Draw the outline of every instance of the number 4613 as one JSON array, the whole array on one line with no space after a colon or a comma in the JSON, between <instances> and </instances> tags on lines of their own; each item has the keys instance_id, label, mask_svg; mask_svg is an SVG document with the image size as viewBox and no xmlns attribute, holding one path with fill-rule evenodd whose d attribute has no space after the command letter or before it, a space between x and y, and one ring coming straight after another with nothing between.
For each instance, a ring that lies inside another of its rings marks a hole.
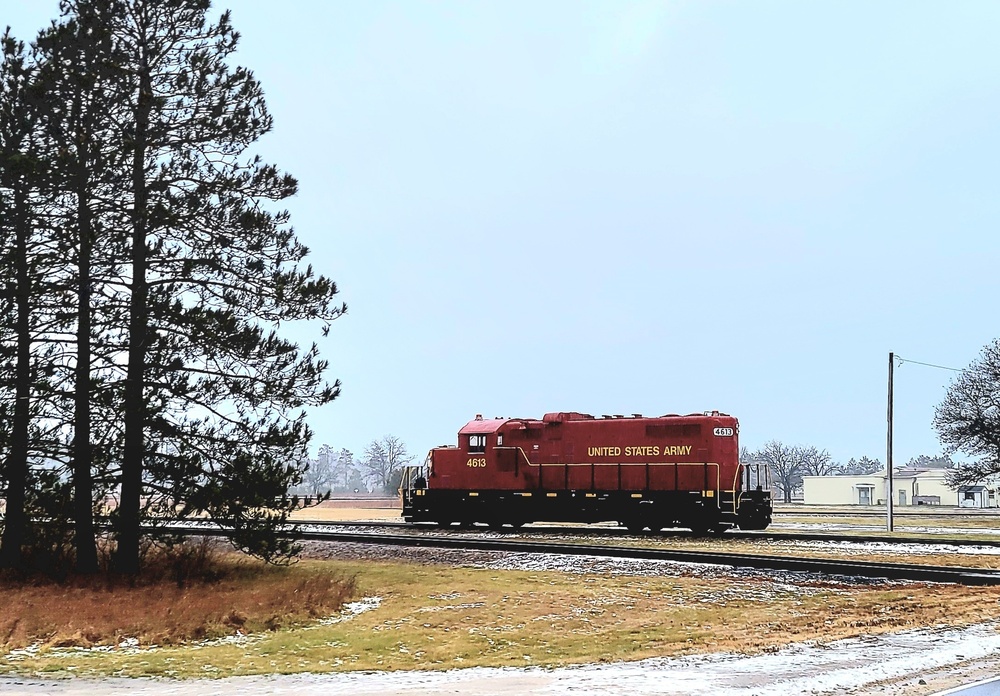
<instances>
[{"instance_id":1,"label":"number 4613","mask_svg":"<svg viewBox=\"0 0 1000 696\"><path fill-rule=\"evenodd\" d=\"M467 467L474 468L486 468L486 458L469 458L467 462Z\"/></svg>"}]
</instances>

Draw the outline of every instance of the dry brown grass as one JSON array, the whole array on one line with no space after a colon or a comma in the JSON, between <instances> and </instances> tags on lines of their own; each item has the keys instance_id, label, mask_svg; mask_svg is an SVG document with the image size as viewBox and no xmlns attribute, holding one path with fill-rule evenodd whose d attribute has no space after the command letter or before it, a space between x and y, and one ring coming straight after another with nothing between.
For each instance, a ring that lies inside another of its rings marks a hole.
<instances>
[{"instance_id":1,"label":"dry brown grass","mask_svg":"<svg viewBox=\"0 0 1000 696\"><path fill-rule=\"evenodd\" d=\"M271 631L335 613L354 592L354 578L325 572L315 567L275 567L231 553L201 551L197 547L180 552L191 555L178 561L178 552L149 558L143 575L132 583L112 576L72 577L61 583L35 578L0 577L0 650L8 651L34 644L55 647L113 645L126 638L137 639L141 645L168 645L249 632Z\"/></svg>"}]
</instances>

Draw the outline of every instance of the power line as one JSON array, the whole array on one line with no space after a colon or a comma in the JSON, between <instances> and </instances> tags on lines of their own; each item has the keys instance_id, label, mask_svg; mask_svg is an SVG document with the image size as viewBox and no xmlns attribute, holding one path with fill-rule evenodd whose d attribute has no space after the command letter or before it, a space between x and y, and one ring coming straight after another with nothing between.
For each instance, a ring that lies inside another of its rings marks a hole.
<instances>
[{"instance_id":1,"label":"power line","mask_svg":"<svg viewBox=\"0 0 1000 696\"><path fill-rule=\"evenodd\" d=\"M910 363L956 372L961 372L964 370L955 368L922 362L913 360L905 359L897 355L895 358L901 366L904 363Z\"/></svg>"}]
</instances>

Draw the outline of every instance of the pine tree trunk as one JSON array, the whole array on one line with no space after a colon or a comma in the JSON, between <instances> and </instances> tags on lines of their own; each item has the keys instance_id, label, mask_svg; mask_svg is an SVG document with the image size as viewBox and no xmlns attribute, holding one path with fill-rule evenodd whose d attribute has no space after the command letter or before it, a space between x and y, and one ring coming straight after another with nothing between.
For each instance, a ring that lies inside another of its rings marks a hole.
<instances>
[{"instance_id":1,"label":"pine tree trunk","mask_svg":"<svg viewBox=\"0 0 1000 696\"><path fill-rule=\"evenodd\" d=\"M152 94L148 63L143 55L136 113L132 171L134 203L132 217L132 255L131 259L132 285L131 289L128 364L124 398L124 454L122 466L122 483L119 506L115 570L125 574L136 574L139 570L139 557L141 490L145 444L144 432L145 420L144 386L148 313L147 258L146 237L147 196L145 174L145 161Z\"/></svg>"},{"instance_id":2,"label":"pine tree trunk","mask_svg":"<svg viewBox=\"0 0 1000 696\"><path fill-rule=\"evenodd\" d=\"M76 567L78 572L86 574L96 573L98 569L93 510L92 452L91 443L91 346L90 342L91 326L91 282L92 226L91 215L87 202L85 182L79 182L77 193L77 202L79 237L77 331L75 385L73 466Z\"/></svg>"},{"instance_id":3,"label":"pine tree trunk","mask_svg":"<svg viewBox=\"0 0 1000 696\"><path fill-rule=\"evenodd\" d=\"M25 508L28 465L31 377L31 350L30 311L31 291L27 253L28 225L26 212L27 202L25 188L21 185L16 187L14 205L15 246L16 308L15 332L17 341L15 375L15 402L11 434L11 446L5 466L5 478L7 482L6 504L3 534L0 540L0 567L10 568L21 567L21 549L27 536L28 522Z\"/></svg>"}]
</instances>

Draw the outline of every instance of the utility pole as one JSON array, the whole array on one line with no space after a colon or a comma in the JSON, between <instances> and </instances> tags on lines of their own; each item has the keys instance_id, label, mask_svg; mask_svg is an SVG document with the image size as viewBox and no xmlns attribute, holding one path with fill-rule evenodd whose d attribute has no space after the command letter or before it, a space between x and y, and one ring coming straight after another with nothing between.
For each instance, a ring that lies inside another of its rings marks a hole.
<instances>
[{"instance_id":1,"label":"utility pole","mask_svg":"<svg viewBox=\"0 0 1000 696\"><path fill-rule=\"evenodd\" d=\"M893 466L892 462L893 436L893 380L894 354L890 351L888 369L888 395L887 418L887 487L886 491L887 515L887 532L893 532Z\"/></svg>"}]
</instances>

